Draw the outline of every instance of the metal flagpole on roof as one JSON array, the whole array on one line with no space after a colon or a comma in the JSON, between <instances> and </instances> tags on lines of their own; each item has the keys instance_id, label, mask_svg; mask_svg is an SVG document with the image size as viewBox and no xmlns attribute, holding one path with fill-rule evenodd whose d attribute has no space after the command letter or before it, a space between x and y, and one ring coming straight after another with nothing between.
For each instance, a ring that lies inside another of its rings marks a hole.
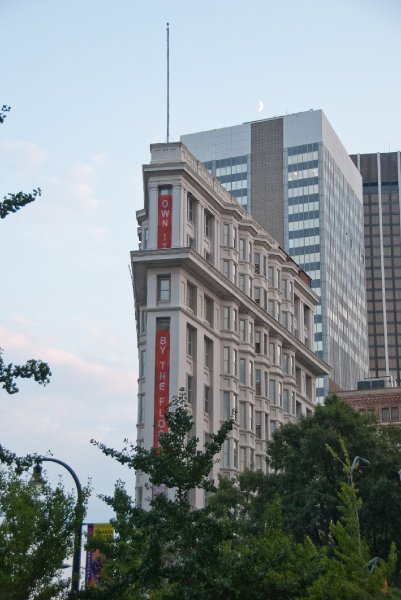
<instances>
[{"instance_id":1,"label":"metal flagpole on roof","mask_svg":"<svg viewBox=\"0 0 401 600\"><path fill-rule=\"evenodd\" d=\"M167 133L166 140L168 144L169 142L169 23L167 23Z\"/></svg>"}]
</instances>

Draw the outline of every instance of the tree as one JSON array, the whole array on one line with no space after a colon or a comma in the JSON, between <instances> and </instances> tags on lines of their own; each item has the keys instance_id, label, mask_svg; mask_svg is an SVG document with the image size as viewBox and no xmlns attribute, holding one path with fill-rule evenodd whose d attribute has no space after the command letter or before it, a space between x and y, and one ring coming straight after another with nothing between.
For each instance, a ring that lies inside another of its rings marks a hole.
<instances>
[{"instance_id":1,"label":"tree","mask_svg":"<svg viewBox=\"0 0 401 600\"><path fill-rule=\"evenodd\" d=\"M7 115L5 114L11 110L11 107L7 105L2 105L2 107L0 110L0 123L1 125L4 121Z\"/></svg>"},{"instance_id":2,"label":"tree","mask_svg":"<svg viewBox=\"0 0 401 600\"><path fill-rule=\"evenodd\" d=\"M3 351L0 347L0 381L1 387L11 394L18 392L19 390L14 380L17 378L33 378L39 383L45 385L50 381L51 372L49 366L40 360L30 360L24 365L14 365L11 363L5 365L2 355ZM34 201L36 197L41 195L41 189L37 188L30 193L19 192L9 194L3 198L4 202L0 202L0 219L5 218L8 214L17 212L23 206ZM6 117L6 113L10 111L11 107L4 104L0 110L0 124L4 123Z\"/></svg>"},{"instance_id":3,"label":"tree","mask_svg":"<svg viewBox=\"0 0 401 600\"><path fill-rule=\"evenodd\" d=\"M40 360L29 359L24 365L14 365L13 363L5 364L2 356L3 351L0 347L0 386L10 394L18 393L19 389L16 384L15 380L19 378L32 378L41 385L47 385L50 381L51 372L48 364Z\"/></svg>"},{"instance_id":4,"label":"tree","mask_svg":"<svg viewBox=\"0 0 401 600\"><path fill-rule=\"evenodd\" d=\"M353 479L353 469L344 443L341 439L341 444L345 462L328 446L329 453L343 465L343 471L348 478L348 482L342 481L338 495L340 501L339 508L340 517L338 521L330 524L332 555L326 562L326 567L324 571L309 588L304 600L320 600L324 598L328 600L374 600L389 592L387 580L394 572L397 560L395 544L391 543L388 562L377 557L372 560L366 541L362 538L359 517L362 502L355 487Z\"/></svg>"},{"instance_id":5,"label":"tree","mask_svg":"<svg viewBox=\"0 0 401 600\"><path fill-rule=\"evenodd\" d=\"M259 498L260 507L272 500L272 495L278 492L281 497L285 519L285 528L293 533L298 541L302 541L305 535L309 535L316 545L327 542L330 532L330 523L339 519L337 492L343 477L341 464L333 460L325 444L330 445L337 454L341 453L340 439L344 440L351 457L360 456L369 459L370 466L354 475L363 503L360 516L362 534L367 539L372 555L387 556L392 541L401 538L401 489L397 471L401 468L401 456L399 450L401 439L401 430L379 426L374 420L357 413L338 398L332 397L327 399L325 405L317 407L314 415L294 424L289 424L275 432L273 441L269 443L267 453L269 463L276 471L263 486L258 488L263 495L263 501Z\"/></svg>"},{"instance_id":6,"label":"tree","mask_svg":"<svg viewBox=\"0 0 401 600\"><path fill-rule=\"evenodd\" d=\"M3 202L0 202L0 218L4 218L10 214L17 212L21 208L27 204L33 202L37 196L41 196L41 189L37 188L30 193L25 193L21 191L17 193L10 193L3 198Z\"/></svg>"},{"instance_id":7,"label":"tree","mask_svg":"<svg viewBox=\"0 0 401 600\"><path fill-rule=\"evenodd\" d=\"M83 592L83 597L95 597L111 599L140 598L210 598L223 584L223 574L219 572L218 549L223 538L224 529L207 508L196 510L192 508L189 499L190 491L196 488L209 493L216 489L210 475L212 467L228 433L234 424L227 420L205 445L203 449L199 449L199 440L191 434L193 421L186 404L184 391L180 390L179 396L171 401L166 415L169 431L160 436L159 446L149 450L129 444L120 452L93 441L103 452L131 468L142 471L149 476L148 492L153 491L149 512L137 507L121 483L117 483L113 497L106 497L105 501L115 510L116 517L113 521L117 537L111 542L95 543L107 558L104 567L104 580L101 588Z\"/></svg>"},{"instance_id":8,"label":"tree","mask_svg":"<svg viewBox=\"0 0 401 600\"><path fill-rule=\"evenodd\" d=\"M12 468L1 467L0 472L0 597L4 600L26 600L31 597L37 600L47 600L65 597L64 591L69 585L69 581L61 578L61 566L66 557L71 554L73 533L75 520L75 498L70 494L66 494L60 484L53 490L47 485L40 492L23 476L17 475Z\"/></svg>"}]
</instances>

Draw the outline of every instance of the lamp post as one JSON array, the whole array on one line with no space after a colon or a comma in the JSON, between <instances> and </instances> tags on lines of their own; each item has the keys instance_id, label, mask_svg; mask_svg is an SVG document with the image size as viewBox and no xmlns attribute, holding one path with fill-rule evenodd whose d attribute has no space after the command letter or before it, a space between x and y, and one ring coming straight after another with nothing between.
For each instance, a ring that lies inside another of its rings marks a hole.
<instances>
[{"instance_id":1,"label":"lamp post","mask_svg":"<svg viewBox=\"0 0 401 600\"><path fill-rule=\"evenodd\" d=\"M79 590L81 555L82 533L83 509L83 494L80 482L75 472L69 465L62 461L51 457L37 457L33 475L34 483L42 485L44 482L42 475L42 462L54 462L64 467L71 475L74 480L77 490L77 502L75 508L74 539L71 590L71 594L72 598Z\"/></svg>"}]
</instances>

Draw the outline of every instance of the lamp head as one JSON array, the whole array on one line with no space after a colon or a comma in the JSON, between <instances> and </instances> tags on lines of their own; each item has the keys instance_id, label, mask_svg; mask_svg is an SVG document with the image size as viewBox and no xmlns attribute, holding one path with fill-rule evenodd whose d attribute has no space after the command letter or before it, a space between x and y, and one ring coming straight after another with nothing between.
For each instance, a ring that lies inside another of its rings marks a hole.
<instances>
[{"instance_id":1,"label":"lamp head","mask_svg":"<svg viewBox=\"0 0 401 600\"><path fill-rule=\"evenodd\" d=\"M32 477L30 481L30 484L38 491L42 491L45 485L45 481L42 475L42 466L38 461L33 468L33 472Z\"/></svg>"}]
</instances>

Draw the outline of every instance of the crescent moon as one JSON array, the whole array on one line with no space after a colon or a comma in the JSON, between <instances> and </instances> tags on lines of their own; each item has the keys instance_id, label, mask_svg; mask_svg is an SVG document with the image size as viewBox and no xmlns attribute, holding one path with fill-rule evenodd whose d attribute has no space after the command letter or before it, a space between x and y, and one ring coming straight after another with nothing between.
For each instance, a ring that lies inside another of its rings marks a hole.
<instances>
[{"instance_id":1,"label":"crescent moon","mask_svg":"<svg viewBox=\"0 0 401 600\"><path fill-rule=\"evenodd\" d=\"M263 111L264 109L264 104L262 100L259 100L259 105L258 110L257 112L259 113Z\"/></svg>"}]
</instances>

